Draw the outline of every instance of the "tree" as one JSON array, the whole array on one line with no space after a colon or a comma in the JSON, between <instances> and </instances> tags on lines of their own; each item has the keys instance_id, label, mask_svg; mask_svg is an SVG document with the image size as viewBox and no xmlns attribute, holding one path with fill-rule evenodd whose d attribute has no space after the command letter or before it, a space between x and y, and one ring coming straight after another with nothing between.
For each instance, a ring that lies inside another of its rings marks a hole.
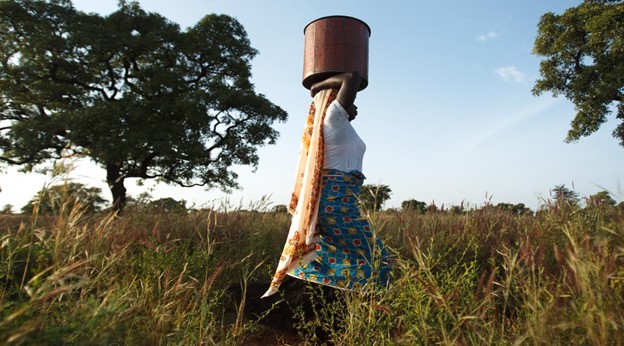
<instances>
[{"instance_id":1,"label":"tree","mask_svg":"<svg viewBox=\"0 0 624 346\"><path fill-rule=\"evenodd\" d=\"M14 206L11 204L5 204L5 205L0 212L0 214L12 214Z\"/></svg>"},{"instance_id":2,"label":"tree","mask_svg":"<svg viewBox=\"0 0 624 346\"><path fill-rule=\"evenodd\" d=\"M577 207L579 203L579 199L578 194L574 191L569 189L563 185L556 185L551 191L554 197L556 205L559 207Z\"/></svg>"},{"instance_id":3,"label":"tree","mask_svg":"<svg viewBox=\"0 0 624 346\"><path fill-rule=\"evenodd\" d=\"M55 185L41 190L36 194L32 198L22 209L22 213L31 214L35 209L41 214L50 214L65 208L69 210L79 207L88 212L95 212L100 210L108 202L101 196L102 190L96 187L87 187L82 183L68 182L60 185Z\"/></svg>"},{"instance_id":4,"label":"tree","mask_svg":"<svg viewBox=\"0 0 624 346\"><path fill-rule=\"evenodd\" d=\"M251 47L244 28L235 19L225 15L208 15L183 32L178 25L157 14L144 12L136 2L127 3L122 0L117 11L105 17L77 11L69 0L6 0L0 2L0 146L0 160L28 171L67 156L89 157L106 170L106 178L111 191L114 210L122 211L127 193L124 184L126 178L158 179L166 183L228 190L237 187L237 174L230 169L234 165L249 165L256 169L259 159L256 147L275 143L279 133L271 127L274 122L287 120L286 112L255 91L252 82L250 61L258 52Z\"/></svg>"},{"instance_id":5,"label":"tree","mask_svg":"<svg viewBox=\"0 0 624 346\"><path fill-rule=\"evenodd\" d=\"M620 140L620 145L624 146L624 26L624 0L606 1L587 0L578 6L568 9L561 16L550 12L543 15L538 25L538 34L534 44L534 53L547 58L540 63L540 71L542 78L537 81L533 89L535 96L547 91L553 92L554 96L563 95L574 103L577 113L571 124L566 141L572 142L596 132L612 111L611 105L616 105L617 118L621 121L612 135Z\"/></svg>"},{"instance_id":6,"label":"tree","mask_svg":"<svg viewBox=\"0 0 624 346\"><path fill-rule=\"evenodd\" d=\"M418 201L414 199L409 199L411 200L406 200L401 203L401 207L403 211L417 211L422 214L426 213L427 209L427 204L424 202Z\"/></svg>"},{"instance_id":7,"label":"tree","mask_svg":"<svg viewBox=\"0 0 624 346\"><path fill-rule=\"evenodd\" d=\"M526 207L524 203L519 203L515 204L509 203L499 203L494 207L498 210L504 211L508 211L516 215L529 215L533 214L533 212L530 208Z\"/></svg>"},{"instance_id":8,"label":"tree","mask_svg":"<svg viewBox=\"0 0 624 346\"><path fill-rule=\"evenodd\" d=\"M283 204L279 204L274 206L271 211L274 213L284 213L284 214L288 213L288 208L287 206Z\"/></svg>"},{"instance_id":9,"label":"tree","mask_svg":"<svg viewBox=\"0 0 624 346\"><path fill-rule=\"evenodd\" d=\"M168 213L173 213L184 214L187 212L186 201L182 199L178 201L171 197L162 198L154 201L149 202L147 205L150 209L157 212Z\"/></svg>"},{"instance_id":10,"label":"tree","mask_svg":"<svg viewBox=\"0 0 624 346\"><path fill-rule=\"evenodd\" d=\"M358 195L359 203L362 208L367 211L380 211L384 203L389 199L392 192L388 185L377 185L371 184L369 185L363 185L360 194Z\"/></svg>"},{"instance_id":11,"label":"tree","mask_svg":"<svg viewBox=\"0 0 624 346\"><path fill-rule=\"evenodd\" d=\"M615 206L617 202L611 197L608 191L602 191L590 196L587 200L587 207L592 208L600 208L605 207L607 208Z\"/></svg>"}]
</instances>

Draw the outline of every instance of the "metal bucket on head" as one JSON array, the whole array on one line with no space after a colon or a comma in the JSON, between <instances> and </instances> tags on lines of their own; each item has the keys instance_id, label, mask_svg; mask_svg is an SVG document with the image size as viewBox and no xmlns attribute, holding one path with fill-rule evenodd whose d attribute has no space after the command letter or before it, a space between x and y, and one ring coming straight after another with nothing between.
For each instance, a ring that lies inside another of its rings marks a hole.
<instances>
[{"instance_id":1,"label":"metal bucket on head","mask_svg":"<svg viewBox=\"0 0 624 346\"><path fill-rule=\"evenodd\" d=\"M362 76L359 90L366 88L368 84L368 43L371 32L369 26L364 22L356 18L345 16L330 16L317 19L309 23L304 29L305 40L304 55L303 78L302 85L309 90L313 84L334 75L344 72L358 71Z\"/></svg>"}]
</instances>

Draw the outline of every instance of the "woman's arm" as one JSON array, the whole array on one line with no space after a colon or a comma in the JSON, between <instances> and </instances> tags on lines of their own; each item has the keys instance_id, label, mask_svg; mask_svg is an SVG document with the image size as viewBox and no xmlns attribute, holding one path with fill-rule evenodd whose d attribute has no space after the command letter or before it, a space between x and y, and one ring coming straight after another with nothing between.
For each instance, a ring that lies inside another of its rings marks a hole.
<instances>
[{"instance_id":1,"label":"woman's arm","mask_svg":"<svg viewBox=\"0 0 624 346\"><path fill-rule=\"evenodd\" d=\"M326 89L339 89L338 93L336 98L345 110L349 110L354 103L360 84L362 78L360 72L346 72L328 78L312 85L310 90L313 97L320 91Z\"/></svg>"}]
</instances>

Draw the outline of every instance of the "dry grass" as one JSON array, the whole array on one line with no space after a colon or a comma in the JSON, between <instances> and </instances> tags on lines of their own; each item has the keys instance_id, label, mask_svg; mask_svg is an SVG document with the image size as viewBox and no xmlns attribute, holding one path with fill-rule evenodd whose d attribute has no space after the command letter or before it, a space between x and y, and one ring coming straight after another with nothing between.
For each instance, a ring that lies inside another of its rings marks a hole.
<instances>
[{"instance_id":1,"label":"dry grass","mask_svg":"<svg viewBox=\"0 0 624 346\"><path fill-rule=\"evenodd\" d=\"M273 334L257 325L241 319L238 308L228 298L224 290L232 283L269 279L280 254L290 218L285 214L256 210L202 210L184 214L149 212L138 207L117 218L104 214L87 214L77 204L69 208L60 208L55 216L2 216L0 223L0 339L9 344L126 344L221 345L291 343L313 338L314 323L300 326L300 338ZM345 328L331 336L340 345L487 344L518 344L621 345L624 339L624 213L614 208L593 209L547 208L535 216L515 215L485 207L462 215L383 212L371 216L374 227L394 252L397 260L394 284L382 292L347 293L345 307L319 311L319 325L333 318L340 319Z\"/></svg>"}]
</instances>

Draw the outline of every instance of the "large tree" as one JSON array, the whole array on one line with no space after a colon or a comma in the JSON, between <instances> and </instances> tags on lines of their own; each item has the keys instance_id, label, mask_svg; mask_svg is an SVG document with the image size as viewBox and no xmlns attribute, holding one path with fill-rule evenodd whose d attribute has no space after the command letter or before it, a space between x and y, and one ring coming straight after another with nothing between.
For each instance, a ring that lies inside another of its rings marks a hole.
<instances>
[{"instance_id":1,"label":"large tree","mask_svg":"<svg viewBox=\"0 0 624 346\"><path fill-rule=\"evenodd\" d=\"M107 16L77 11L69 0L2 0L0 7L0 161L21 166L26 171L66 156L87 156L105 168L115 210L121 210L125 201L124 180L128 178L155 178L182 186L202 186L228 189L237 187L237 174L231 170L233 165L249 165L255 168L258 163L257 146L274 143L279 134L271 125L276 121L286 121L286 112L255 91L252 82L250 61L258 52L251 47L244 28L234 19L225 15L208 15L186 30L156 13L147 13L135 2L121 1L117 11Z\"/></svg>"},{"instance_id":2,"label":"large tree","mask_svg":"<svg viewBox=\"0 0 624 346\"><path fill-rule=\"evenodd\" d=\"M536 82L532 93L537 95L550 90L555 96L562 94L574 103L577 112L567 136L566 142L576 141L595 132L605 121L614 108L620 123L614 131L613 136L620 140L620 145L624 145L624 0L586 0L578 6L568 9L561 16L550 12L543 15L538 25L538 33L534 46L534 53L546 58L540 63L541 79Z\"/></svg>"}]
</instances>

